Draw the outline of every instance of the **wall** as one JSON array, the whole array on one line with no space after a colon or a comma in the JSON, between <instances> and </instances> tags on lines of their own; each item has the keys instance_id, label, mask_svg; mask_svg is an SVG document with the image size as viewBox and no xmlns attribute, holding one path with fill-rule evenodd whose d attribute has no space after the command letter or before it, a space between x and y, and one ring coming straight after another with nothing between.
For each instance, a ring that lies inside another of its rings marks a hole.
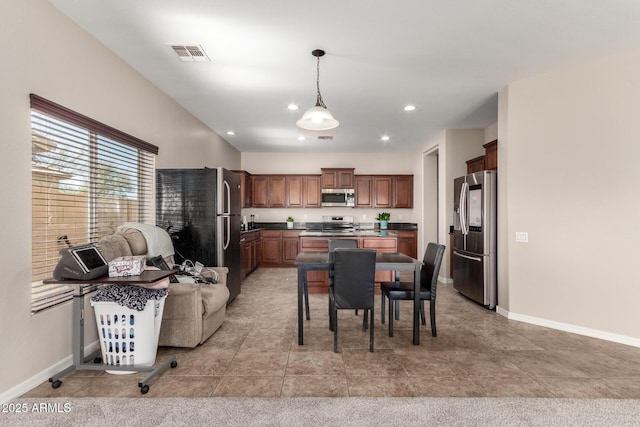
<instances>
[{"instance_id":1,"label":"wall","mask_svg":"<svg viewBox=\"0 0 640 427\"><path fill-rule=\"evenodd\" d=\"M355 174L421 174L420 170L415 170L411 153L385 153L383 157L378 153L262 153L249 152L242 154L242 169L254 174L321 174L321 168L355 168ZM302 209L252 208L243 210L243 215L257 215L256 221L271 222L284 222L288 216L293 216L296 221L320 222L323 215L353 215L356 221L367 222L375 222L374 218L381 209L323 208L314 209L310 208ZM384 209L391 213L391 222L418 222L419 210L414 198L414 209ZM416 183L419 178L414 175L414 196Z\"/></svg>"},{"instance_id":2,"label":"wall","mask_svg":"<svg viewBox=\"0 0 640 427\"><path fill-rule=\"evenodd\" d=\"M52 367L71 355L71 302L35 315L30 315L31 253L31 147L29 93L37 94L158 146L160 150L157 162L158 167L196 167L222 165L232 169L240 167L240 154L176 103L60 13L47 0L0 1L0 50L4 59L0 72L0 144L3 161L0 178L6 185L1 188L0 207L3 220L0 226L4 244L0 248L0 256L5 266L0 282L0 358L5 366L0 377L0 401L4 401L34 386L56 372Z\"/></svg>"},{"instance_id":3,"label":"wall","mask_svg":"<svg viewBox=\"0 0 640 427\"><path fill-rule=\"evenodd\" d=\"M508 143L508 151L499 147L501 181L509 181L506 190L506 210L508 249L508 308L510 317L553 326L640 346L640 325L638 314L640 291L637 269L640 229L636 226L639 216L638 162L640 158L637 118L640 108L640 50L562 70L512 84L501 95L501 119L507 119L505 126L500 125L499 141ZM515 231L529 232L529 243L515 243ZM506 178L502 166L504 157L507 161Z\"/></svg>"}]
</instances>

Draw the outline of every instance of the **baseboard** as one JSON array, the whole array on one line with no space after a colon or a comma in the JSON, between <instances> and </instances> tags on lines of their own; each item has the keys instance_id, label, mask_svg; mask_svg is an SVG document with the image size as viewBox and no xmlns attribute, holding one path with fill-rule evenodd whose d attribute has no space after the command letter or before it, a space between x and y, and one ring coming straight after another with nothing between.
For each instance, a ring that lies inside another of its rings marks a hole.
<instances>
[{"instance_id":1,"label":"baseboard","mask_svg":"<svg viewBox=\"0 0 640 427\"><path fill-rule=\"evenodd\" d=\"M509 319L562 331L590 337L618 343L640 348L640 339L593 329L583 327L536 317L510 312L497 306L496 312L501 315Z\"/></svg>"},{"instance_id":2,"label":"baseboard","mask_svg":"<svg viewBox=\"0 0 640 427\"><path fill-rule=\"evenodd\" d=\"M53 365L21 383L10 389L0 395L0 403L5 403L17 398L33 389L42 383L49 380L52 376L62 371L73 364L73 356L69 355ZM85 346L85 355L87 356L100 349L99 342L97 339L95 342Z\"/></svg>"}]
</instances>

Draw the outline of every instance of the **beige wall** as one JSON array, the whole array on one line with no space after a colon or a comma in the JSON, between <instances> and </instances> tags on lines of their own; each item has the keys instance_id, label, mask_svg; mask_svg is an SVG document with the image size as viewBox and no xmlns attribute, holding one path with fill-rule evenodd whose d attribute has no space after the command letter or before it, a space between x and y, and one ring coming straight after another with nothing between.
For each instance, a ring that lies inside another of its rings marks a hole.
<instances>
[{"instance_id":1,"label":"beige wall","mask_svg":"<svg viewBox=\"0 0 640 427\"><path fill-rule=\"evenodd\" d=\"M499 142L507 144L499 147L500 181L508 184L500 195L507 202L499 214L499 221L507 221L506 236L499 242L508 248L508 311L512 317L574 330L640 346L640 318L638 314L640 287L637 271L640 230L636 223L640 217L638 165L640 150L638 139L638 113L640 109L640 50L626 54L570 68L511 84L500 96L502 118L508 122L500 128ZM515 243L516 231L529 232L529 243Z\"/></svg>"},{"instance_id":2,"label":"beige wall","mask_svg":"<svg viewBox=\"0 0 640 427\"><path fill-rule=\"evenodd\" d=\"M4 59L0 71L0 141L3 163L0 174L3 183L0 200L2 244L0 255L5 267L0 279L0 354L4 368L0 377L0 401L5 401L8 392L25 391L35 385L26 382L36 376L51 375L51 366L71 355L71 303L34 315L30 315L31 251L31 150L29 92L37 94L158 146L160 151L157 161L158 167L197 167L222 165L232 169L240 167L240 154L219 137L60 13L47 0L0 1L0 51Z\"/></svg>"}]
</instances>

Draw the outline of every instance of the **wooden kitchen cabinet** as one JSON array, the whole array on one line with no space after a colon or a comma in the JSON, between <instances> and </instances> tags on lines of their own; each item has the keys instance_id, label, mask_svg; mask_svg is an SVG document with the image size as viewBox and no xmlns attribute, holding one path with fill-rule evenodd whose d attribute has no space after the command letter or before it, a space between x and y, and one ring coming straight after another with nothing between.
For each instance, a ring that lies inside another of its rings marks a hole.
<instances>
[{"instance_id":1,"label":"wooden kitchen cabinet","mask_svg":"<svg viewBox=\"0 0 640 427\"><path fill-rule=\"evenodd\" d=\"M268 176L265 175L261 176L252 176L252 206L258 208L266 208L268 204L267 192L268 186Z\"/></svg>"},{"instance_id":2,"label":"wooden kitchen cabinet","mask_svg":"<svg viewBox=\"0 0 640 427\"><path fill-rule=\"evenodd\" d=\"M483 145L485 149L485 158L484 165L485 169L490 170L497 170L498 166L497 140L495 140Z\"/></svg>"},{"instance_id":3,"label":"wooden kitchen cabinet","mask_svg":"<svg viewBox=\"0 0 640 427\"><path fill-rule=\"evenodd\" d=\"M408 175L404 176L393 176L393 203L392 208L413 208L413 175Z\"/></svg>"},{"instance_id":4,"label":"wooden kitchen cabinet","mask_svg":"<svg viewBox=\"0 0 640 427\"><path fill-rule=\"evenodd\" d=\"M304 177L305 184L304 191L304 207L309 208L321 207L321 176L315 175L308 175Z\"/></svg>"},{"instance_id":5,"label":"wooden kitchen cabinet","mask_svg":"<svg viewBox=\"0 0 640 427\"><path fill-rule=\"evenodd\" d=\"M286 194L286 176L281 176L275 175L268 177L268 207L275 208L286 207L286 203L287 199Z\"/></svg>"},{"instance_id":6,"label":"wooden kitchen cabinet","mask_svg":"<svg viewBox=\"0 0 640 427\"><path fill-rule=\"evenodd\" d=\"M467 174L469 174L485 170L485 157L484 155L472 159L467 161L466 160L467 168Z\"/></svg>"},{"instance_id":7,"label":"wooden kitchen cabinet","mask_svg":"<svg viewBox=\"0 0 640 427\"><path fill-rule=\"evenodd\" d=\"M393 205L393 197L392 193L393 185L393 178L390 176L373 176L373 194L374 200L373 207L380 208L391 208Z\"/></svg>"},{"instance_id":8,"label":"wooden kitchen cabinet","mask_svg":"<svg viewBox=\"0 0 640 427\"><path fill-rule=\"evenodd\" d=\"M261 230L262 242L261 247L262 249L260 267L288 267L293 266L299 251L299 238L300 230Z\"/></svg>"},{"instance_id":9,"label":"wooden kitchen cabinet","mask_svg":"<svg viewBox=\"0 0 640 427\"><path fill-rule=\"evenodd\" d=\"M373 184L371 176L363 175L356 175L354 179L355 187L355 208L369 208L373 207L373 199L372 195L373 191Z\"/></svg>"},{"instance_id":10,"label":"wooden kitchen cabinet","mask_svg":"<svg viewBox=\"0 0 640 427\"><path fill-rule=\"evenodd\" d=\"M286 176L285 182L286 184L286 188L285 192L286 198L286 207L295 207L300 208L304 207L305 195L304 193L305 189L305 181L303 176Z\"/></svg>"},{"instance_id":11,"label":"wooden kitchen cabinet","mask_svg":"<svg viewBox=\"0 0 640 427\"><path fill-rule=\"evenodd\" d=\"M354 188L354 168L321 168L321 184L322 188L331 188L350 189Z\"/></svg>"},{"instance_id":12,"label":"wooden kitchen cabinet","mask_svg":"<svg viewBox=\"0 0 640 427\"><path fill-rule=\"evenodd\" d=\"M259 264L260 248L260 231L256 230L243 233L241 237L241 279L244 278L257 268Z\"/></svg>"},{"instance_id":13,"label":"wooden kitchen cabinet","mask_svg":"<svg viewBox=\"0 0 640 427\"><path fill-rule=\"evenodd\" d=\"M405 254L414 258L418 259L417 252L417 230L392 230L391 232L398 235L398 252Z\"/></svg>"}]
</instances>

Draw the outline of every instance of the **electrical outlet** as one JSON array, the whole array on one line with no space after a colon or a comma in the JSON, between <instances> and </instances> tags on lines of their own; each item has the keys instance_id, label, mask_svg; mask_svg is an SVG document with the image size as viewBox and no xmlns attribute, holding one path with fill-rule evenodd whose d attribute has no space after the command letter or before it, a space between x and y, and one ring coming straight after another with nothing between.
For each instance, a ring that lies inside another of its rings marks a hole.
<instances>
[{"instance_id":1,"label":"electrical outlet","mask_svg":"<svg viewBox=\"0 0 640 427\"><path fill-rule=\"evenodd\" d=\"M520 242L524 243L528 242L528 232L516 232L516 242Z\"/></svg>"},{"instance_id":2,"label":"electrical outlet","mask_svg":"<svg viewBox=\"0 0 640 427\"><path fill-rule=\"evenodd\" d=\"M303 215L304 220L307 220L308 219L308 215L306 214Z\"/></svg>"},{"instance_id":3,"label":"electrical outlet","mask_svg":"<svg viewBox=\"0 0 640 427\"><path fill-rule=\"evenodd\" d=\"M367 215L365 214L363 214L362 217L363 220L366 220L367 219Z\"/></svg>"}]
</instances>

